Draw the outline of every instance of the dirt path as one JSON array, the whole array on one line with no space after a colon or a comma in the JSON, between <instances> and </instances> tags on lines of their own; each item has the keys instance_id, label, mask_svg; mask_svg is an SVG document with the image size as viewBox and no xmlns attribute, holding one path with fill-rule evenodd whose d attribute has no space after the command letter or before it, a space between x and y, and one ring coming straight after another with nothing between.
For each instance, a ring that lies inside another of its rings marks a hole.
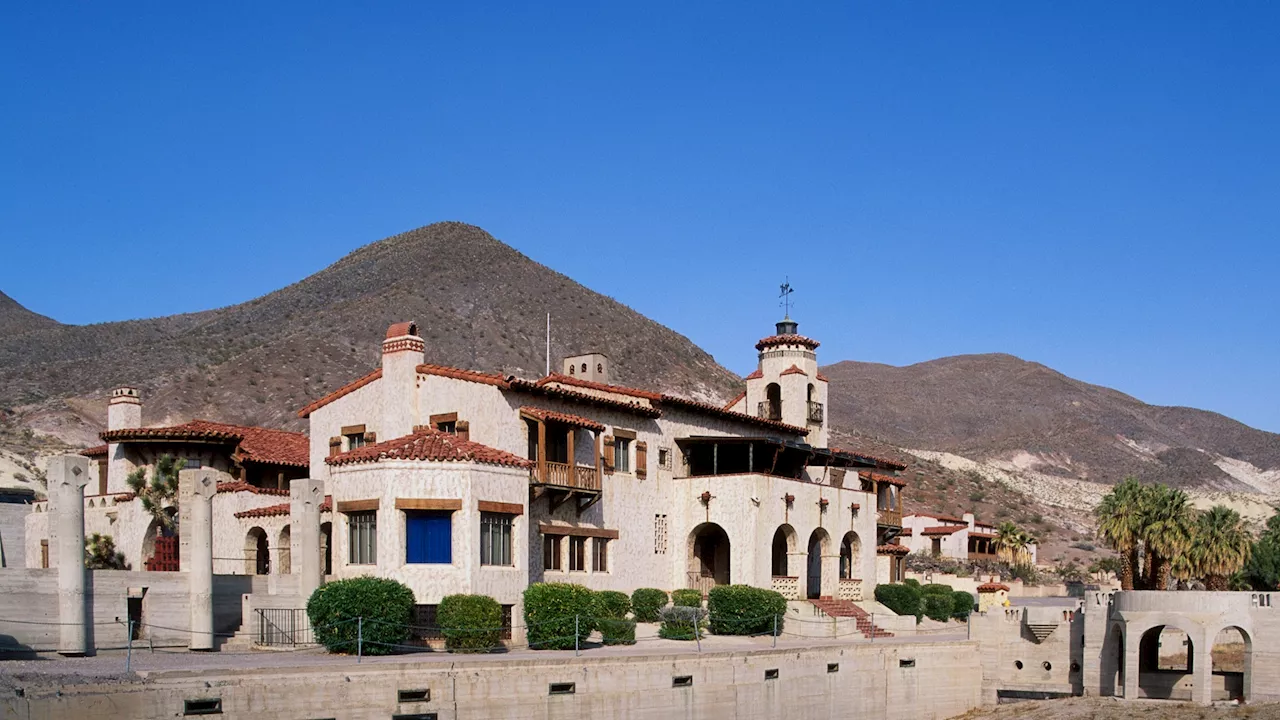
<instances>
[{"instance_id":1,"label":"dirt path","mask_svg":"<svg viewBox=\"0 0 1280 720\"><path fill-rule=\"evenodd\" d=\"M1203 707L1185 703L1153 700L1128 702L1111 698L1069 698L1058 700L1019 702L982 710L974 710L954 720L1246 720L1280 720L1280 704L1272 704L1224 707Z\"/></svg>"}]
</instances>

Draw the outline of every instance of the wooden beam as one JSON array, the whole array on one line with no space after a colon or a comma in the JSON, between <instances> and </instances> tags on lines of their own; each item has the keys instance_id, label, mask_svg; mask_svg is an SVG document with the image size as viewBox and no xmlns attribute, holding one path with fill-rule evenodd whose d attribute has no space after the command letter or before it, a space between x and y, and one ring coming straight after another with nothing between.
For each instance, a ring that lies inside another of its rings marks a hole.
<instances>
[{"instance_id":1,"label":"wooden beam","mask_svg":"<svg viewBox=\"0 0 1280 720\"><path fill-rule=\"evenodd\" d=\"M538 482L545 483L547 479L546 456L547 452L546 447L546 427L543 421L537 419L538 437L537 449L538 459Z\"/></svg>"},{"instance_id":2,"label":"wooden beam","mask_svg":"<svg viewBox=\"0 0 1280 720\"><path fill-rule=\"evenodd\" d=\"M478 510L482 512L489 512L513 515L523 515L524 511L524 506L518 503L511 503L480 500L478 503Z\"/></svg>"},{"instance_id":3,"label":"wooden beam","mask_svg":"<svg viewBox=\"0 0 1280 720\"><path fill-rule=\"evenodd\" d=\"M394 507L399 510L447 511L457 511L462 509L462 501L458 499L401 498L396 498Z\"/></svg>"},{"instance_id":4,"label":"wooden beam","mask_svg":"<svg viewBox=\"0 0 1280 720\"><path fill-rule=\"evenodd\" d=\"M586 537L595 537L613 539L619 539L619 531L607 529L542 523L539 527L539 532L545 535L556 535Z\"/></svg>"},{"instance_id":5,"label":"wooden beam","mask_svg":"<svg viewBox=\"0 0 1280 720\"><path fill-rule=\"evenodd\" d=\"M593 505L599 502L602 497L602 493L595 493L586 497L587 501L585 503L579 502L576 509L579 516Z\"/></svg>"},{"instance_id":6,"label":"wooden beam","mask_svg":"<svg viewBox=\"0 0 1280 720\"><path fill-rule=\"evenodd\" d=\"M567 457L567 464L569 465L570 477L570 483L574 483L575 479L575 473L574 468L576 467L575 456L575 446L576 428L571 425L566 429Z\"/></svg>"},{"instance_id":7,"label":"wooden beam","mask_svg":"<svg viewBox=\"0 0 1280 720\"><path fill-rule=\"evenodd\" d=\"M336 508L338 513L356 512L360 512L372 510L378 510L380 505L380 499L368 499L364 500L340 501L336 503Z\"/></svg>"},{"instance_id":8,"label":"wooden beam","mask_svg":"<svg viewBox=\"0 0 1280 720\"><path fill-rule=\"evenodd\" d=\"M563 494L557 497L553 496L550 502L548 510L548 514L552 514L562 505L575 495L574 490L564 490L560 488L555 488L554 490Z\"/></svg>"}]
</instances>

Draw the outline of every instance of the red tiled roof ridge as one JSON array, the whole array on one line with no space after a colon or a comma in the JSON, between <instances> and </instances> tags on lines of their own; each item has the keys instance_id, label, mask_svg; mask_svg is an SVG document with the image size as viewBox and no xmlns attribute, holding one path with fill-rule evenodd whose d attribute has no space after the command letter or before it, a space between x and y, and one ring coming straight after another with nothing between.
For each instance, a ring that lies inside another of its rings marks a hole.
<instances>
[{"instance_id":1,"label":"red tiled roof ridge","mask_svg":"<svg viewBox=\"0 0 1280 720\"><path fill-rule=\"evenodd\" d=\"M254 508L234 513L234 517L239 518L272 517L270 516L283 516L291 514L290 503L281 503L279 504Z\"/></svg>"},{"instance_id":2,"label":"red tiled roof ridge","mask_svg":"<svg viewBox=\"0 0 1280 720\"><path fill-rule=\"evenodd\" d=\"M860 472L859 475L876 482L881 482L902 487L906 486L906 479L901 477L892 476L871 472Z\"/></svg>"},{"instance_id":3,"label":"red tiled roof ridge","mask_svg":"<svg viewBox=\"0 0 1280 720\"><path fill-rule=\"evenodd\" d=\"M962 525L968 525L966 520L952 516L921 512L910 513L918 517L927 518L947 522L958 523Z\"/></svg>"},{"instance_id":4,"label":"red tiled roof ridge","mask_svg":"<svg viewBox=\"0 0 1280 720\"><path fill-rule=\"evenodd\" d=\"M238 451L242 459L257 462L305 467L309 465L308 439L305 434L279 429L230 424L200 419L195 419L180 425L145 428L128 428L102 432L99 437L110 442L119 441L144 441L148 439L180 440L187 439L215 440L238 443Z\"/></svg>"},{"instance_id":5,"label":"red tiled roof ridge","mask_svg":"<svg viewBox=\"0 0 1280 720\"><path fill-rule=\"evenodd\" d=\"M722 408L725 410L731 410L731 408L739 402L746 398L747 393L743 391L730 401Z\"/></svg>"},{"instance_id":6,"label":"red tiled roof ridge","mask_svg":"<svg viewBox=\"0 0 1280 720\"><path fill-rule=\"evenodd\" d=\"M507 452L430 428L423 427L408 435L366 446L327 458L326 463L333 466L389 460L416 460L446 462L465 462L524 468L529 468L533 464L528 460Z\"/></svg>"},{"instance_id":7,"label":"red tiled roof ridge","mask_svg":"<svg viewBox=\"0 0 1280 720\"><path fill-rule=\"evenodd\" d=\"M988 592L1003 591L1007 592L1011 589L1002 583L990 582L980 585L976 588L978 592Z\"/></svg>"},{"instance_id":8,"label":"red tiled roof ridge","mask_svg":"<svg viewBox=\"0 0 1280 720\"><path fill-rule=\"evenodd\" d=\"M796 334L788 334L784 335L776 335L763 338L755 345L758 351L770 346L789 344L796 344L803 345L811 349L816 349L821 343L805 336Z\"/></svg>"},{"instance_id":9,"label":"red tiled roof ridge","mask_svg":"<svg viewBox=\"0 0 1280 720\"><path fill-rule=\"evenodd\" d=\"M906 470L906 465L898 462L882 458L858 451L848 450L836 447L827 448L833 452L852 455L875 464L882 465L891 469L902 470Z\"/></svg>"},{"instance_id":10,"label":"red tiled roof ridge","mask_svg":"<svg viewBox=\"0 0 1280 720\"><path fill-rule=\"evenodd\" d=\"M382 374L382 369L378 368L363 376L344 385L302 408L296 414L301 418L306 418L314 411L380 378Z\"/></svg>"},{"instance_id":11,"label":"red tiled roof ridge","mask_svg":"<svg viewBox=\"0 0 1280 720\"><path fill-rule=\"evenodd\" d=\"M603 432L605 425L589 418L556 411L528 406L521 406L520 412L541 420L551 420L563 422L567 424Z\"/></svg>"},{"instance_id":12,"label":"red tiled roof ridge","mask_svg":"<svg viewBox=\"0 0 1280 720\"><path fill-rule=\"evenodd\" d=\"M102 445L94 446L81 450L79 454L89 457L105 456L108 452L108 445L104 444Z\"/></svg>"},{"instance_id":13,"label":"red tiled roof ridge","mask_svg":"<svg viewBox=\"0 0 1280 720\"><path fill-rule=\"evenodd\" d=\"M945 526L934 526L926 528L921 531L921 535L950 535L965 529L968 526Z\"/></svg>"},{"instance_id":14,"label":"red tiled roof ridge","mask_svg":"<svg viewBox=\"0 0 1280 720\"><path fill-rule=\"evenodd\" d=\"M799 374L803 375L807 377L807 373L803 369L799 368L796 364L793 364L788 368L779 374L783 376L793 374Z\"/></svg>"},{"instance_id":15,"label":"red tiled roof ridge","mask_svg":"<svg viewBox=\"0 0 1280 720\"><path fill-rule=\"evenodd\" d=\"M280 496L289 496L289 491L285 489L267 488L255 486L243 481L231 481L227 482L218 483L217 488L217 493L234 492L240 492L244 491L256 494Z\"/></svg>"},{"instance_id":16,"label":"red tiled roof ridge","mask_svg":"<svg viewBox=\"0 0 1280 720\"><path fill-rule=\"evenodd\" d=\"M722 417L747 423L759 425L800 435L808 435L808 429L789 425L780 421L769 420L748 414L719 407L700 401L665 394L660 397L662 403L675 405L699 410Z\"/></svg>"},{"instance_id":17,"label":"red tiled roof ridge","mask_svg":"<svg viewBox=\"0 0 1280 720\"><path fill-rule=\"evenodd\" d=\"M896 544L885 544L876 547L877 554L908 554L911 550L905 546Z\"/></svg>"},{"instance_id":18,"label":"red tiled roof ridge","mask_svg":"<svg viewBox=\"0 0 1280 720\"><path fill-rule=\"evenodd\" d=\"M763 378L763 372L758 368L743 379L745 380L750 380Z\"/></svg>"},{"instance_id":19,"label":"red tiled roof ridge","mask_svg":"<svg viewBox=\"0 0 1280 720\"><path fill-rule=\"evenodd\" d=\"M432 375L487 384L502 387L506 387L509 383L508 377L498 373L491 373L449 366L427 363L417 365L416 370L420 374Z\"/></svg>"},{"instance_id":20,"label":"red tiled roof ridge","mask_svg":"<svg viewBox=\"0 0 1280 720\"><path fill-rule=\"evenodd\" d=\"M554 372L536 381L537 386L543 386L550 383L559 383L641 398L651 400L661 400L662 394L646 390L585 380L572 376Z\"/></svg>"}]
</instances>

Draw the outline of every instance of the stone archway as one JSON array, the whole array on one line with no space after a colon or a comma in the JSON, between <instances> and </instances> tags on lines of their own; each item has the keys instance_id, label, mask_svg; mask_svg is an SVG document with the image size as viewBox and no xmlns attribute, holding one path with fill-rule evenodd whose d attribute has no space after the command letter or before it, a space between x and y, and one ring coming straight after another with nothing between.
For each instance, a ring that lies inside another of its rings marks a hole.
<instances>
[{"instance_id":1,"label":"stone archway","mask_svg":"<svg viewBox=\"0 0 1280 720\"><path fill-rule=\"evenodd\" d=\"M1212 667L1210 672L1212 700L1236 700L1246 703L1252 696L1251 688L1252 674L1252 639L1249 633L1239 626L1233 625L1223 628L1211 636L1210 658Z\"/></svg>"},{"instance_id":2,"label":"stone archway","mask_svg":"<svg viewBox=\"0 0 1280 720\"><path fill-rule=\"evenodd\" d=\"M332 522L323 522L320 527L320 542L322 567L322 574L326 576L332 575Z\"/></svg>"},{"instance_id":3,"label":"stone archway","mask_svg":"<svg viewBox=\"0 0 1280 720\"><path fill-rule=\"evenodd\" d=\"M1125 636L1123 624L1118 622L1112 624L1105 637L1100 659L1100 680L1099 695L1104 696L1123 696L1125 684L1124 676L1125 672Z\"/></svg>"},{"instance_id":4,"label":"stone archway","mask_svg":"<svg viewBox=\"0 0 1280 720\"><path fill-rule=\"evenodd\" d=\"M1196 696L1195 636L1191 633L1171 625L1156 625L1144 631L1138 638L1138 659L1137 674L1138 696L1150 699L1158 699L1192 701Z\"/></svg>"},{"instance_id":5,"label":"stone archway","mask_svg":"<svg viewBox=\"0 0 1280 720\"><path fill-rule=\"evenodd\" d=\"M793 577L789 561L789 556L795 553L798 540L794 528L788 524L783 524L777 528L773 538L771 560L771 574L775 577Z\"/></svg>"},{"instance_id":6,"label":"stone archway","mask_svg":"<svg viewBox=\"0 0 1280 720\"><path fill-rule=\"evenodd\" d=\"M265 575L270 573L271 566L269 552L269 544L266 532L260 527L252 527L246 535L245 546L245 574Z\"/></svg>"},{"instance_id":7,"label":"stone archway","mask_svg":"<svg viewBox=\"0 0 1280 720\"><path fill-rule=\"evenodd\" d=\"M856 574L855 570L861 553L861 541L857 533L849 530L844 536L841 543L839 566L839 578L843 580L856 579Z\"/></svg>"},{"instance_id":8,"label":"stone archway","mask_svg":"<svg viewBox=\"0 0 1280 720\"><path fill-rule=\"evenodd\" d=\"M714 586L731 584L730 553L730 540L725 530L715 523L707 522L699 525L691 531L688 541L688 587L701 590L705 594Z\"/></svg>"},{"instance_id":9,"label":"stone archway","mask_svg":"<svg viewBox=\"0 0 1280 720\"><path fill-rule=\"evenodd\" d=\"M807 545L808 553L806 567L806 598L815 599L823 595L823 566L825 557L829 555L830 535L822 528L817 528L811 534Z\"/></svg>"},{"instance_id":10,"label":"stone archway","mask_svg":"<svg viewBox=\"0 0 1280 720\"><path fill-rule=\"evenodd\" d=\"M277 564L279 574L289 574L291 571L291 529L290 525L286 524L281 531L278 538L277 549Z\"/></svg>"}]
</instances>

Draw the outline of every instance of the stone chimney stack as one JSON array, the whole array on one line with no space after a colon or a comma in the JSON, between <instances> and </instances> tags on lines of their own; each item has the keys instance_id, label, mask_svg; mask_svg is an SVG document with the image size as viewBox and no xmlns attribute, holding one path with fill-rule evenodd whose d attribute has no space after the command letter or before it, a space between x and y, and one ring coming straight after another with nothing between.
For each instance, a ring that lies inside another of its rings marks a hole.
<instances>
[{"instance_id":1,"label":"stone chimney stack","mask_svg":"<svg viewBox=\"0 0 1280 720\"><path fill-rule=\"evenodd\" d=\"M376 429L378 441L388 440L410 434L419 421L417 389L417 366L425 362L425 343L419 335L416 322L403 322L390 325L382 346L382 374L379 384L383 392L381 426Z\"/></svg>"},{"instance_id":2,"label":"stone chimney stack","mask_svg":"<svg viewBox=\"0 0 1280 720\"><path fill-rule=\"evenodd\" d=\"M120 387L112 390L108 406L107 429L113 430L142 427L142 406L138 389L133 387Z\"/></svg>"},{"instance_id":3,"label":"stone chimney stack","mask_svg":"<svg viewBox=\"0 0 1280 720\"><path fill-rule=\"evenodd\" d=\"M966 523L971 531L975 529L976 519L974 513L967 512L962 515L962 518Z\"/></svg>"}]
</instances>

